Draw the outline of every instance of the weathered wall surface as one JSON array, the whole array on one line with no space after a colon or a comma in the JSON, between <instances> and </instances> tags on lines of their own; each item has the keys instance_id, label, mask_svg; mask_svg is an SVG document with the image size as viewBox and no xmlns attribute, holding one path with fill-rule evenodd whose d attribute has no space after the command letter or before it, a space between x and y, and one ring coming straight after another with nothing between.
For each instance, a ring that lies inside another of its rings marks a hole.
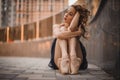
<instances>
[{"instance_id":1,"label":"weathered wall surface","mask_svg":"<svg viewBox=\"0 0 120 80\"><path fill-rule=\"evenodd\" d=\"M32 41L28 42L30 41L24 42L20 43L22 42L9 43L6 43L0 44L0 56L11 56L26 57L50 57L50 50L52 39L44 39L36 41Z\"/></svg>"},{"instance_id":2,"label":"weathered wall surface","mask_svg":"<svg viewBox=\"0 0 120 80\"><path fill-rule=\"evenodd\" d=\"M101 4L97 13L93 20L91 22L89 27L90 27L91 38L90 39L88 42L85 42L86 47L87 51L88 62L89 61L91 63L97 64L99 66L110 73L111 73L118 79L120 79L120 36L119 38L120 34L120 1L118 0L102 0Z\"/></svg>"}]
</instances>

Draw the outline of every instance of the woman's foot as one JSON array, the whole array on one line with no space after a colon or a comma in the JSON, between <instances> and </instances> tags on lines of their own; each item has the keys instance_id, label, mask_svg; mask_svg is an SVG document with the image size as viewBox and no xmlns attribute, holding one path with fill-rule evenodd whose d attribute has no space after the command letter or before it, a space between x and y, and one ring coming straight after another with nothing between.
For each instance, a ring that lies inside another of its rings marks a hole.
<instances>
[{"instance_id":1,"label":"woman's foot","mask_svg":"<svg viewBox=\"0 0 120 80\"><path fill-rule=\"evenodd\" d=\"M71 73L72 74L78 74L79 68L81 63L81 59L76 57L77 56L72 56L70 57L71 61L70 65Z\"/></svg>"},{"instance_id":2,"label":"woman's foot","mask_svg":"<svg viewBox=\"0 0 120 80\"><path fill-rule=\"evenodd\" d=\"M68 74L70 71L70 62L69 58L59 58L58 62L59 60L58 64L59 62L59 69L62 74Z\"/></svg>"}]
</instances>

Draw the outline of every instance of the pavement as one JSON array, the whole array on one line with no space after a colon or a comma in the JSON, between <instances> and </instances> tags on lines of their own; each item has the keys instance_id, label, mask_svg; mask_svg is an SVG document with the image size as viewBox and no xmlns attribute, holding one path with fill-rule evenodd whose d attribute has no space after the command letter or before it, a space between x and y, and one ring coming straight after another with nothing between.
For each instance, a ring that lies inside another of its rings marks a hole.
<instances>
[{"instance_id":1,"label":"pavement","mask_svg":"<svg viewBox=\"0 0 120 80\"><path fill-rule=\"evenodd\" d=\"M70 75L72 74L66 75L60 74L58 70L54 70L48 67L49 59L50 58L35 58L19 57L0 57L0 80L115 80L111 75L107 73L99 67L95 65L91 64L88 65L88 69L84 70L80 70L79 73L80 74L74 75Z\"/></svg>"}]
</instances>

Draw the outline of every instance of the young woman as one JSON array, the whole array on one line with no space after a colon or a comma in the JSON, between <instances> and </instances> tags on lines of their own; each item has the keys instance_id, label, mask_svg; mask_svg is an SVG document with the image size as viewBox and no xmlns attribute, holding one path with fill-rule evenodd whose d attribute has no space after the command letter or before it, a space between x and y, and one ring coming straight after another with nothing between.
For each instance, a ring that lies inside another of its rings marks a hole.
<instances>
[{"instance_id":1,"label":"young woman","mask_svg":"<svg viewBox=\"0 0 120 80\"><path fill-rule=\"evenodd\" d=\"M79 40L79 37L84 36L82 37L86 38L85 34L86 32L85 28L88 18L89 12L88 10L84 8L79 5L73 5L69 7L64 16L64 19L62 24L56 25L53 26L53 34L55 37L56 38L53 43L51 50L51 60L49 64L49 66L53 68L54 69L59 69L62 74L66 74L68 73L73 74L77 74L79 70L83 68L83 69L87 68L86 51L85 53L84 46L83 47ZM82 68L81 66L82 64Z\"/></svg>"}]
</instances>

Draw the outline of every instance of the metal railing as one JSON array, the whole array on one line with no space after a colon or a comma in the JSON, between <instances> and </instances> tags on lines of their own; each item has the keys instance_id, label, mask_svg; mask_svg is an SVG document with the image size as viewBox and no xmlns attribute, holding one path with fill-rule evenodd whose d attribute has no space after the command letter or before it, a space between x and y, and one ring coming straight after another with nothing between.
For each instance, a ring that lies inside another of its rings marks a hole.
<instances>
[{"instance_id":1,"label":"metal railing","mask_svg":"<svg viewBox=\"0 0 120 80\"><path fill-rule=\"evenodd\" d=\"M21 26L8 27L10 26L3 28L1 26L0 31L0 42L6 42L8 43L18 41L22 42L24 41L36 39L47 37L53 36L52 35L52 28L53 24L57 24L61 23L63 16L63 15L65 11L65 10L62 11L57 13L53 16L48 17L44 19L40 20L37 21L32 23L20 25Z\"/></svg>"},{"instance_id":2,"label":"metal railing","mask_svg":"<svg viewBox=\"0 0 120 80\"><path fill-rule=\"evenodd\" d=\"M0 28L0 42L9 42L7 43L12 42L13 42L17 40L20 40L22 42L25 40L30 40L39 38L51 36L52 34L52 30L53 20L52 16L50 17L49 17L45 19L38 21L28 24L24 24L20 26L10 27L9 26L4 28Z\"/></svg>"}]
</instances>

